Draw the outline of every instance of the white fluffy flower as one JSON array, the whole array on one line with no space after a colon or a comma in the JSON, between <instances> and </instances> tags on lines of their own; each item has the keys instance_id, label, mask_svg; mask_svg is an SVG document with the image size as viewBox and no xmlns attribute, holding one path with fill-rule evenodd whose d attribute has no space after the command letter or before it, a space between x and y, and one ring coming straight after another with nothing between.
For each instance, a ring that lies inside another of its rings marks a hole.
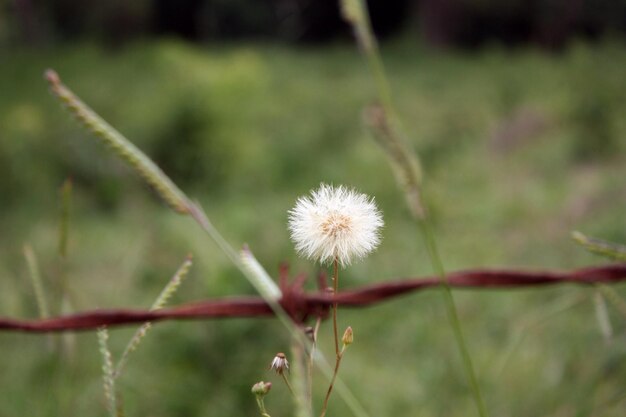
<instances>
[{"instance_id":1,"label":"white fluffy flower","mask_svg":"<svg viewBox=\"0 0 626 417\"><path fill-rule=\"evenodd\" d=\"M379 230L384 224L381 214L372 198L342 186L338 187L321 184L319 189L311 191L310 195L298 199L294 208L289 211L289 229L297 251L302 255L311 259L318 260L322 263L331 262L337 259L343 267L350 264L353 258L362 258L375 249L380 242Z\"/></svg>"}]
</instances>

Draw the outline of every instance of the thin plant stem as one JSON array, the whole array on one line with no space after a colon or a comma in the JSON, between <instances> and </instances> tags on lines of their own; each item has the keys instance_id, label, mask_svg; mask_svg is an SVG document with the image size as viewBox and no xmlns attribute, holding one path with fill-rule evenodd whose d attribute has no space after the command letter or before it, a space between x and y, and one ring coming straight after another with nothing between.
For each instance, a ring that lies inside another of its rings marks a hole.
<instances>
[{"instance_id":1,"label":"thin plant stem","mask_svg":"<svg viewBox=\"0 0 626 417\"><path fill-rule=\"evenodd\" d=\"M544 308L534 311L525 317L519 319L513 329L513 335L509 344L495 368L496 369L494 378L497 380L501 378L514 352L521 344L531 329L545 324L547 320L556 315L564 312L577 306L587 299L587 294L578 294L573 296L569 294L554 301Z\"/></svg>"},{"instance_id":2,"label":"thin plant stem","mask_svg":"<svg viewBox=\"0 0 626 417\"><path fill-rule=\"evenodd\" d=\"M257 404L258 406L262 417L271 417L267 412L265 407L263 398L262 398L258 396L256 398Z\"/></svg>"},{"instance_id":3,"label":"thin plant stem","mask_svg":"<svg viewBox=\"0 0 626 417\"><path fill-rule=\"evenodd\" d=\"M61 199L61 208L59 222L59 239L58 246L59 256L64 259L67 258L68 252L68 236L70 215L70 211L72 188L72 181L68 177L64 182L60 189Z\"/></svg>"},{"instance_id":4,"label":"thin plant stem","mask_svg":"<svg viewBox=\"0 0 626 417\"><path fill-rule=\"evenodd\" d=\"M333 305L333 313L332 311L333 319L333 327L335 348L336 358L338 359L340 354L339 345L338 331L337 320L337 312L338 306L336 302ZM338 278L339 280L338 271L338 260L339 259L335 258L333 264L333 278L332 276L333 284L333 296L336 297L338 293Z\"/></svg>"},{"instance_id":5,"label":"thin plant stem","mask_svg":"<svg viewBox=\"0 0 626 417\"><path fill-rule=\"evenodd\" d=\"M280 374L282 378L289 390L292 395L292 396L296 397L296 395L291 384L286 376L284 372L283 372Z\"/></svg>"},{"instance_id":6,"label":"thin plant stem","mask_svg":"<svg viewBox=\"0 0 626 417\"><path fill-rule=\"evenodd\" d=\"M291 351L292 349L292 384L295 394L294 398L295 411L294 417L313 417L312 406L310 399L308 385L309 387L309 381L307 373L309 371L308 366L307 347L302 345L295 339L293 339Z\"/></svg>"},{"instance_id":7,"label":"thin plant stem","mask_svg":"<svg viewBox=\"0 0 626 417\"><path fill-rule=\"evenodd\" d=\"M339 353L338 353L333 375L324 400L323 407L321 412L320 417L324 417L326 415L328 404L329 399L332 392L339 369L345 348L345 345Z\"/></svg>"},{"instance_id":8,"label":"thin plant stem","mask_svg":"<svg viewBox=\"0 0 626 417\"><path fill-rule=\"evenodd\" d=\"M39 265L36 254L30 245L26 244L23 248L24 256L27 264L29 275L31 281L40 318L44 319L50 317L50 312L40 271ZM54 349L54 339L52 335L48 335L47 340L49 351Z\"/></svg>"},{"instance_id":9,"label":"thin plant stem","mask_svg":"<svg viewBox=\"0 0 626 417\"><path fill-rule=\"evenodd\" d=\"M427 219L424 219L419 222L432 265L441 281L441 286L444 297L448 318L453 331L472 390L477 410L480 416L484 417L488 415L486 409L468 348L463 334L461 325L454 299L437 246L436 242L429 223Z\"/></svg>"},{"instance_id":10,"label":"thin plant stem","mask_svg":"<svg viewBox=\"0 0 626 417\"><path fill-rule=\"evenodd\" d=\"M58 282L61 301L60 311L63 313L65 309L71 311L73 307L68 284L68 276L67 269L68 255L69 227L71 210L72 188L72 182L68 177L64 182L60 190L60 195L61 205L59 221L59 234L58 249L60 265L60 270Z\"/></svg>"},{"instance_id":11,"label":"thin plant stem","mask_svg":"<svg viewBox=\"0 0 626 417\"><path fill-rule=\"evenodd\" d=\"M598 283L600 284L595 284L596 288L611 302L624 317L626 317L626 302L617 292L614 288L608 285Z\"/></svg>"},{"instance_id":12,"label":"thin plant stem","mask_svg":"<svg viewBox=\"0 0 626 417\"><path fill-rule=\"evenodd\" d=\"M317 336L321 322L321 316L318 316L315 325L313 329L313 334L312 341L310 349L308 364L307 374L308 378L308 394L309 408L312 409L313 391L313 368L314 356L316 353L317 340Z\"/></svg>"},{"instance_id":13,"label":"thin plant stem","mask_svg":"<svg viewBox=\"0 0 626 417\"><path fill-rule=\"evenodd\" d=\"M333 327L336 358L334 370L324 401L321 416L322 417L326 414L329 399L333 389L340 365L343 354L344 348L339 349L339 342L337 320L337 311L338 307L337 303L333 303ZM335 257L333 264L333 295L336 297L338 293L338 259Z\"/></svg>"},{"instance_id":14,"label":"thin plant stem","mask_svg":"<svg viewBox=\"0 0 626 417\"><path fill-rule=\"evenodd\" d=\"M58 309L61 314L66 314L74 311L74 300L71 293L68 280L69 233L69 229L71 213L72 191L73 187L71 179L67 178L64 182L60 189L60 208L58 240L59 270L57 291L59 296L60 302ZM73 336L69 334L64 337L66 349L73 343Z\"/></svg>"},{"instance_id":15,"label":"thin plant stem","mask_svg":"<svg viewBox=\"0 0 626 417\"><path fill-rule=\"evenodd\" d=\"M596 317L599 327L600 331L606 342L609 342L612 338L614 333L612 324L610 319L608 310L605 298L600 290L597 288L592 297Z\"/></svg>"},{"instance_id":16,"label":"thin plant stem","mask_svg":"<svg viewBox=\"0 0 626 417\"><path fill-rule=\"evenodd\" d=\"M391 89L385 73L383 62L378 52L377 40L372 30L370 17L364 0L340 0L343 18L353 26L358 43L365 55L373 75L382 105L387 109L392 109Z\"/></svg>"},{"instance_id":17,"label":"thin plant stem","mask_svg":"<svg viewBox=\"0 0 626 417\"><path fill-rule=\"evenodd\" d=\"M469 352L462 331L460 322L452 293L446 277L445 270L429 222L422 200L421 191L421 170L418 158L409 150L404 132L394 109L390 85L371 25L371 20L364 0L342 0L342 12L344 17L354 28L358 42L366 58L375 83L382 112L374 112L377 116L371 124L378 133L383 148L389 157L398 181L403 187L411 213L420 226L432 266L441 281L448 318L454 334L471 387L478 412L481 417L486 417L487 413Z\"/></svg>"},{"instance_id":18,"label":"thin plant stem","mask_svg":"<svg viewBox=\"0 0 626 417\"><path fill-rule=\"evenodd\" d=\"M49 317L49 310L46 298L43 284L36 256L35 253L30 245L24 245L23 250L29 272L29 276L31 280L40 317L45 318Z\"/></svg>"}]
</instances>

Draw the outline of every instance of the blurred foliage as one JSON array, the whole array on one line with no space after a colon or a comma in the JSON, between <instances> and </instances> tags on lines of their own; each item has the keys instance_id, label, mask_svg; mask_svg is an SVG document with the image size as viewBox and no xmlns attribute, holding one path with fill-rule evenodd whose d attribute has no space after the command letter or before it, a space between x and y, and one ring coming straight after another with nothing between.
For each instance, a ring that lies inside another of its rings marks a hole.
<instances>
[{"instance_id":1,"label":"blurred foliage","mask_svg":"<svg viewBox=\"0 0 626 417\"><path fill-rule=\"evenodd\" d=\"M619 114L624 110L620 108L626 99L626 91L619 87L623 81L623 76L604 71L586 57L586 52L584 48L574 48L571 58L572 66L576 68L572 81L572 90L580 99L571 101L571 111L568 123L575 132L575 140L573 148L574 156L581 160L587 160L600 157L605 157L620 151L620 143L625 140L623 129L624 117Z\"/></svg>"},{"instance_id":2,"label":"blurred foliage","mask_svg":"<svg viewBox=\"0 0 626 417\"><path fill-rule=\"evenodd\" d=\"M156 36L177 36L194 42L208 42L217 40L268 39L290 42L309 43L328 43L340 38L347 38L351 32L340 16L338 2L334 0L317 1L305 0L189 0L182 2L167 0L106 1L90 0L50 0L43 2L32 0L11 0L0 3L0 24L0 41L19 42L25 45L53 44L65 40L96 40L113 47ZM497 42L509 45L532 44L551 49L560 49L576 38L597 39L610 34L622 36L626 33L626 2L622 0L536 0L532 1L516 0L499 1L495 0L368 0L367 4L373 18L373 27L380 38L405 32L420 35L420 39L430 45L464 47L472 47Z\"/></svg>"},{"instance_id":3,"label":"blurred foliage","mask_svg":"<svg viewBox=\"0 0 626 417\"><path fill-rule=\"evenodd\" d=\"M36 317L37 311L21 251L22 243L30 243L38 257L44 286L53 294L61 268L58 256L59 187L69 175L74 182L67 274L77 309L120 306L148 307L187 253L195 253L195 266L172 303L253 292L245 280L189 220L169 213L128 170L76 125L47 92L42 70L52 66L78 95L159 163L190 195L200 198L215 225L236 245L246 242L270 272L284 259L292 261L292 271L316 274L316 266L295 257L286 229L286 213L297 197L323 181L348 184L375 196L385 214L384 240L379 252L343 272L345 286L387 279L430 274L426 257L384 157L360 124L362 109L375 95L359 54L350 44L300 50L261 44L197 47L170 40L136 43L112 52L88 43L47 50L17 49L0 51L0 229L0 315ZM599 261L569 242L568 231L576 229L617 242L626 242L624 223L626 149L625 50L623 43L577 44L557 56L530 49L511 52L492 46L474 55L429 53L401 41L384 46L384 54L400 113L425 165L425 181L446 266L451 270L477 266L574 267ZM615 338L606 345L594 318L590 289L566 286L542 290L458 292L459 309L492 416L621 416L624 405L626 319L614 315ZM289 340L280 325L270 319L158 324L127 365L127 372L118 382L128 415L174 416L255 415L251 384L272 377L265 369L277 351L288 351ZM356 339L343 363L342 375L372 415L467 416L473 409L438 293L432 291L365 310L341 310L339 327L353 326ZM0 415L105 415L96 335L78 334L72 352L49 351L39 336L1 333L3 371L0 382L6 401L0 402ZM277 380L266 403L272 415L291 415L287 392ZM118 356L135 328L111 331L110 348ZM330 405L332 415L348 415L339 400ZM323 325L323 349L331 349L329 327ZM325 387L319 384L318 404Z\"/></svg>"}]
</instances>

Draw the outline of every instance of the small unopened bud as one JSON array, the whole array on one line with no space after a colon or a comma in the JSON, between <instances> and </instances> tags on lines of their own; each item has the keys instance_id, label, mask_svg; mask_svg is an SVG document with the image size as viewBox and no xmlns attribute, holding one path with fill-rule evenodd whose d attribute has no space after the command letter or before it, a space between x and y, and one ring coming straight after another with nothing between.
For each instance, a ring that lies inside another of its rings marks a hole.
<instances>
[{"instance_id":1,"label":"small unopened bud","mask_svg":"<svg viewBox=\"0 0 626 417\"><path fill-rule=\"evenodd\" d=\"M289 364L284 353L280 352L282 353L277 353L272 362L270 366L270 369L275 371L278 375L280 375L284 374L284 372L289 370Z\"/></svg>"},{"instance_id":2,"label":"small unopened bud","mask_svg":"<svg viewBox=\"0 0 626 417\"><path fill-rule=\"evenodd\" d=\"M348 326L345 331L342 338L342 342L344 346L347 346L353 343L353 331L351 327L352 326Z\"/></svg>"},{"instance_id":3,"label":"small unopened bud","mask_svg":"<svg viewBox=\"0 0 626 417\"><path fill-rule=\"evenodd\" d=\"M252 386L251 392L257 396L263 396L267 394L270 390L272 385L271 382L267 382L261 381Z\"/></svg>"}]
</instances>

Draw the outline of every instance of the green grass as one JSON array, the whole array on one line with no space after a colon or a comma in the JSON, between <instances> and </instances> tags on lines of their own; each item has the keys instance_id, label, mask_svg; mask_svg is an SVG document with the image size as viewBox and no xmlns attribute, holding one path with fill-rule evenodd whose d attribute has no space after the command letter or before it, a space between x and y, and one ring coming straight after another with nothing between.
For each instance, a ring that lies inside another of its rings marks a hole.
<instances>
[{"instance_id":1,"label":"green grass","mask_svg":"<svg viewBox=\"0 0 626 417\"><path fill-rule=\"evenodd\" d=\"M194 266L172 303L253 292L249 284L190 220L173 214L148 192L139 179L79 128L48 94L41 74L46 67L56 68L68 86L161 165L179 185L202 202L212 220L235 247L246 242L269 271L275 272L281 259L290 261L293 271L315 274L317 267L295 256L286 228L286 213L297 197L324 181L351 185L377 198L386 220L383 244L376 253L342 273L342 286L431 274L428 259L383 155L360 124L362 107L375 96L364 62L351 45L295 50L269 45L226 45L198 49L172 40L137 44L113 53L88 44L52 50L3 51L0 56L0 199L0 315L37 317L37 307L21 252L24 242L34 246L48 294L53 294L60 271L57 249L60 208L58 189L68 175L74 182L67 274L77 308L148 307L188 252L194 253ZM448 270L484 266L569 268L602 262L570 242L569 231L574 229L613 241L625 242L626 106L625 45L609 42L593 47L576 44L558 56L531 50L509 52L495 48L472 54L427 52L405 42L382 47L398 109L425 167L425 179L443 259ZM460 314L488 408L493 416L619 416L626 402L625 319L611 309L615 338L606 343L595 320L591 288L563 286L540 290L455 292ZM275 320L238 320L157 324L130 361L118 383L128 415L174 416L255 415L255 401L249 390L254 382L274 378L265 369L277 351L288 351L289 338ZM429 291L364 310L340 310L340 327L353 326L356 337L342 364L341 374L373 416L469 416L475 411L438 291ZM46 337L3 333L0 415L106 415L96 333L80 333L70 353L50 351ZM272 416L291 415L290 399L277 379L266 403ZM118 356L135 329L111 330L110 347ZM349 415L338 397L332 398L329 415ZM323 348L332 352L329 323L322 328ZM320 404L326 387L319 384L316 404ZM53 312L59 300L49 299Z\"/></svg>"}]
</instances>

